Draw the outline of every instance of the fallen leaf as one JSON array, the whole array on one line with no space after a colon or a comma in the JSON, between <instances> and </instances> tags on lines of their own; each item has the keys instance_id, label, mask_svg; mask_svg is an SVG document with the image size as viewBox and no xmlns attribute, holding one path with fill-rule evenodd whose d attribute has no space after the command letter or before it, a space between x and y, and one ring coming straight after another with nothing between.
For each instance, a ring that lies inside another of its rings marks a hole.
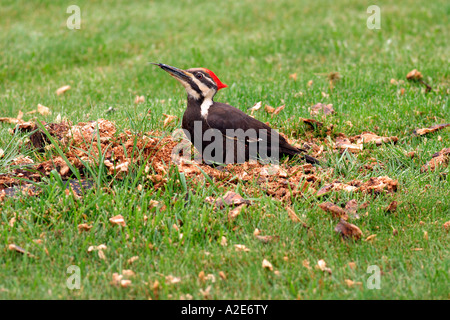
<instances>
[{"instance_id":1,"label":"fallen leaf","mask_svg":"<svg viewBox=\"0 0 450 320\"><path fill-rule=\"evenodd\" d=\"M71 89L72 88L68 85L61 87L56 90L56 93L58 96L63 94L67 91Z\"/></svg>"},{"instance_id":2,"label":"fallen leaf","mask_svg":"<svg viewBox=\"0 0 450 320\"><path fill-rule=\"evenodd\" d=\"M177 117L172 115L163 114L164 118L165 116L166 118L164 121L163 127L165 128L166 127L172 123Z\"/></svg>"},{"instance_id":3,"label":"fallen leaf","mask_svg":"<svg viewBox=\"0 0 450 320\"><path fill-rule=\"evenodd\" d=\"M351 141L356 141L357 146L358 145L362 145L371 143L375 143L378 147L384 143L397 143L399 139L395 136L387 137L382 137L375 134L371 132L365 132L361 134L350 138Z\"/></svg>"},{"instance_id":4,"label":"fallen leaf","mask_svg":"<svg viewBox=\"0 0 450 320\"><path fill-rule=\"evenodd\" d=\"M386 209L385 211L392 213L396 211L398 203L397 205L397 201L392 201Z\"/></svg>"},{"instance_id":5,"label":"fallen leaf","mask_svg":"<svg viewBox=\"0 0 450 320\"><path fill-rule=\"evenodd\" d=\"M310 127L310 128L315 129L323 126L323 123L316 120L315 119L299 118L299 122L300 121L304 123Z\"/></svg>"},{"instance_id":6,"label":"fallen leaf","mask_svg":"<svg viewBox=\"0 0 450 320\"><path fill-rule=\"evenodd\" d=\"M310 264L308 260L304 259L302 262L303 267L308 268L306 269L311 269Z\"/></svg>"},{"instance_id":7,"label":"fallen leaf","mask_svg":"<svg viewBox=\"0 0 450 320\"><path fill-rule=\"evenodd\" d=\"M358 240L361 238L362 234L361 230L355 225L351 224L346 221L342 219L340 219L340 221L335 228L335 231L343 237L341 238L348 239Z\"/></svg>"},{"instance_id":8,"label":"fallen leaf","mask_svg":"<svg viewBox=\"0 0 450 320\"><path fill-rule=\"evenodd\" d=\"M347 286L352 287L356 285L362 286L362 282L355 282L349 279L346 279L344 280Z\"/></svg>"},{"instance_id":9,"label":"fallen leaf","mask_svg":"<svg viewBox=\"0 0 450 320\"><path fill-rule=\"evenodd\" d=\"M320 196L324 195L333 191L339 191L343 190L349 192L353 192L358 190L359 189L355 186L350 185L338 182L333 182L333 183L326 185L322 187L317 191L316 196Z\"/></svg>"},{"instance_id":10,"label":"fallen leaf","mask_svg":"<svg viewBox=\"0 0 450 320\"><path fill-rule=\"evenodd\" d=\"M433 171L437 168L439 167L444 168L448 165L450 156L450 148L443 148L442 150L434 154L433 155L431 160L421 167L421 172L423 173L429 171Z\"/></svg>"},{"instance_id":11,"label":"fallen leaf","mask_svg":"<svg viewBox=\"0 0 450 320\"><path fill-rule=\"evenodd\" d=\"M127 277L131 277L135 276L135 272L129 269L125 269L123 270L122 271L122 275L126 276Z\"/></svg>"},{"instance_id":12,"label":"fallen leaf","mask_svg":"<svg viewBox=\"0 0 450 320\"><path fill-rule=\"evenodd\" d=\"M126 261L128 262L126 263L131 264L133 263L139 259L139 256L134 256L130 258Z\"/></svg>"},{"instance_id":13,"label":"fallen leaf","mask_svg":"<svg viewBox=\"0 0 450 320\"><path fill-rule=\"evenodd\" d=\"M173 275L167 275L165 279L167 283L171 284L175 284L181 282L181 278L172 276Z\"/></svg>"},{"instance_id":14,"label":"fallen leaf","mask_svg":"<svg viewBox=\"0 0 450 320\"><path fill-rule=\"evenodd\" d=\"M291 221L296 222L301 222L301 220L296 214L293 209L289 208L291 207L286 207L286 209L288 213L288 215Z\"/></svg>"},{"instance_id":15,"label":"fallen leaf","mask_svg":"<svg viewBox=\"0 0 450 320\"><path fill-rule=\"evenodd\" d=\"M123 288L126 288L130 286L131 284L131 280L129 280L123 279L123 275L122 274L114 273L113 272L111 284L115 286L119 286Z\"/></svg>"},{"instance_id":16,"label":"fallen leaf","mask_svg":"<svg viewBox=\"0 0 450 320\"><path fill-rule=\"evenodd\" d=\"M132 280L126 280L124 279L120 281L120 285L122 288L126 288L130 286L132 282L130 281Z\"/></svg>"},{"instance_id":17,"label":"fallen leaf","mask_svg":"<svg viewBox=\"0 0 450 320\"><path fill-rule=\"evenodd\" d=\"M248 252L251 250L249 249L244 245L239 244L235 244L234 246L236 251L241 251Z\"/></svg>"},{"instance_id":18,"label":"fallen leaf","mask_svg":"<svg viewBox=\"0 0 450 320\"><path fill-rule=\"evenodd\" d=\"M247 205L245 204L243 204L236 207L228 213L228 220L231 221L235 220L240 214L243 208L244 209Z\"/></svg>"},{"instance_id":19,"label":"fallen leaf","mask_svg":"<svg viewBox=\"0 0 450 320\"><path fill-rule=\"evenodd\" d=\"M357 153L363 150L363 144L353 144L348 138L339 136L340 137L337 137L334 143L334 148L339 149L342 151L348 150L349 151L353 153Z\"/></svg>"},{"instance_id":20,"label":"fallen leaf","mask_svg":"<svg viewBox=\"0 0 450 320\"><path fill-rule=\"evenodd\" d=\"M297 81L297 73L292 73L294 74L290 74L289 77L291 79L295 81L296 79Z\"/></svg>"},{"instance_id":21,"label":"fallen leaf","mask_svg":"<svg viewBox=\"0 0 450 320\"><path fill-rule=\"evenodd\" d=\"M204 290L203 289L199 289L200 292L204 299L211 299L211 295L210 291L211 289L211 285L209 286Z\"/></svg>"},{"instance_id":22,"label":"fallen leaf","mask_svg":"<svg viewBox=\"0 0 450 320\"><path fill-rule=\"evenodd\" d=\"M350 217L358 219L360 217L357 215L358 205L357 201L354 198L346 203L345 210Z\"/></svg>"},{"instance_id":23,"label":"fallen leaf","mask_svg":"<svg viewBox=\"0 0 450 320\"><path fill-rule=\"evenodd\" d=\"M136 95L134 102L136 104L144 103L145 101L145 97L143 96Z\"/></svg>"},{"instance_id":24,"label":"fallen leaf","mask_svg":"<svg viewBox=\"0 0 450 320\"><path fill-rule=\"evenodd\" d=\"M327 212L331 213L333 218L343 218L341 219L347 220L348 218L348 216L346 212L342 208L338 206L333 203L329 202L324 202L326 203L320 203L319 206L321 209Z\"/></svg>"},{"instance_id":25,"label":"fallen leaf","mask_svg":"<svg viewBox=\"0 0 450 320\"><path fill-rule=\"evenodd\" d=\"M450 229L450 221L448 221L443 224L444 229L448 232Z\"/></svg>"},{"instance_id":26,"label":"fallen leaf","mask_svg":"<svg viewBox=\"0 0 450 320\"><path fill-rule=\"evenodd\" d=\"M422 84L426 86L425 94L431 91L432 90L431 86L424 82L423 79L423 75L416 69L414 69L408 73L406 77L408 81L417 81Z\"/></svg>"},{"instance_id":27,"label":"fallen leaf","mask_svg":"<svg viewBox=\"0 0 450 320\"><path fill-rule=\"evenodd\" d=\"M321 103L317 103L317 104L311 107L310 110L310 114L313 116L320 115L318 114L324 113L322 114L326 116L335 113L335 111L332 104L328 104L326 105Z\"/></svg>"},{"instance_id":28,"label":"fallen leaf","mask_svg":"<svg viewBox=\"0 0 450 320\"><path fill-rule=\"evenodd\" d=\"M263 258L262 266L263 268L268 270L273 271L273 267L271 263L268 260L264 259Z\"/></svg>"},{"instance_id":29,"label":"fallen leaf","mask_svg":"<svg viewBox=\"0 0 450 320\"><path fill-rule=\"evenodd\" d=\"M40 104L38 104L37 108L37 112L41 113L40 114L45 116L46 115L50 115L51 113L50 109L47 107Z\"/></svg>"},{"instance_id":30,"label":"fallen leaf","mask_svg":"<svg viewBox=\"0 0 450 320\"><path fill-rule=\"evenodd\" d=\"M373 241L377 235L375 234L373 234L369 236L363 241L368 241L366 242L370 241Z\"/></svg>"},{"instance_id":31,"label":"fallen leaf","mask_svg":"<svg viewBox=\"0 0 450 320\"><path fill-rule=\"evenodd\" d=\"M360 191L368 193L378 194L383 192L392 193L397 191L398 187L398 180L394 180L390 178L387 176L382 176L380 177L374 177L370 178L367 182L363 183L359 188Z\"/></svg>"},{"instance_id":32,"label":"fallen leaf","mask_svg":"<svg viewBox=\"0 0 450 320\"><path fill-rule=\"evenodd\" d=\"M86 231L84 232L90 231L90 230L93 226L91 225L90 227L88 224L84 223L85 224L79 224L78 227L79 232L81 232Z\"/></svg>"},{"instance_id":33,"label":"fallen leaf","mask_svg":"<svg viewBox=\"0 0 450 320\"><path fill-rule=\"evenodd\" d=\"M274 113L275 110L276 109L268 105L265 105L265 108L266 112L270 113L270 114Z\"/></svg>"},{"instance_id":34,"label":"fallen leaf","mask_svg":"<svg viewBox=\"0 0 450 320\"><path fill-rule=\"evenodd\" d=\"M16 217L15 216L13 217L9 220L9 225L11 228L15 226L14 225L16 221Z\"/></svg>"},{"instance_id":35,"label":"fallen leaf","mask_svg":"<svg viewBox=\"0 0 450 320\"><path fill-rule=\"evenodd\" d=\"M273 111L273 115L276 115L280 113L280 111L282 111L285 107L285 105L283 105L278 107Z\"/></svg>"},{"instance_id":36,"label":"fallen leaf","mask_svg":"<svg viewBox=\"0 0 450 320\"><path fill-rule=\"evenodd\" d=\"M356 263L354 262L349 262L348 265L350 268L350 269L355 270L356 268Z\"/></svg>"},{"instance_id":37,"label":"fallen leaf","mask_svg":"<svg viewBox=\"0 0 450 320\"><path fill-rule=\"evenodd\" d=\"M222 245L220 246L227 246L228 244L227 245L227 241L226 237L222 236L220 244Z\"/></svg>"},{"instance_id":38,"label":"fallen leaf","mask_svg":"<svg viewBox=\"0 0 450 320\"><path fill-rule=\"evenodd\" d=\"M88 248L88 252L96 251L101 250L106 250L107 248L107 246L103 244L96 246L89 246Z\"/></svg>"},{"instance_id":39,"label":"fallen leaf","mask_svg":"<svg viewBox=\"0 0 450 320\"><path fill-rule=\"evenodd\" d=\"M226 280L227 279L226 275L222 270L221 272L220 270L219 275L222 280Z\"/></svg>"},{"instance_id":40,"label":"fallen leaf","mask_svg":"<svg viewBox=\"0 0 450 320\"><path fill-rule=\"evenodd\" d=\"M308 87L311 87L313 84L313 80L309 80L307 84Z\"/></svg>"},{"instance_id":41,"label":"fallen leaf","mask_svg":"<svg viewBox=\"0 0 450 320\"><path fill-rule=\"evenodd\" d=\"M445 123L443 124L438 124L430 127L418 129L414 130L413 134L421 136L429 133L433 133L435 132L443 129L450 126L450 123Z\"/></svg>"},{"instance_id":42,"label":"fallen leaf","mask_svg":"<svg viewBox=\"0 0 450 320\"><path fill-rule=\"evenodd\" d=\"M250 110L252 115L253 115L253 113L261 108L262 104L262 102L260 101L258 102L252 107L248 109Z\"/></svg>"},{"instance_id":43,"label":"fallen leaf","mask_svg":"<svg viewBox=\"0 0 450 320\"><path fill-rule=\"evenodd\" d=\"M227 205L228 206L239 206L243 204L250 204L250 201L243 198L238 194L234 192L230 191L228 191L223 198L221 198L217 199L215 203L217 207L222 208Z\"/></svg>"},{"instance_id":44,"label":"fallen leaf","mask_svg":"<svg viewBox=\"0 0 450 320\"><path fill-rule=\"evenodd\" d=\"M108 220L110 221L112 225L119 225L125 227L126 225L125 221L122 215L117 215L113 217Z\"/></svg>"},{"instance_id":45,"label":"fallen leaf","mask_svg":"<svg viewBox=\"0 0 450 320\"><path fill-rule=\"evenodd\" d=\"M316 268L320 269L321 271L329 273L331 276L332 272L331 269L327 267L326 266L326 262L322 259L320 259L317 263Z\"/></svg>"},{"instance_id":46,"label":"fallen leaf","mask_svg":"<svg viewBox=\"0 0 450 320\"><path fill-rule=\"evenodd\" d=\"M274 242L279 240L279 236L275 236L265 235L267 236L256 235L255 237L261 242L266 244L270 242Z\"/></svg>"},{"instance_id":47,"label":"fallen leaf","mask_svg":"<svg viewBox=\"0 0 450 320\"><path fill-rule=\"evenodd\" d=\"M423 78L422 74L416 69L414 69L408 73L406 77L409 80L419 80Z\"/></svg>"},{"instance_id":48,"label":"fallen leaf","mask_svg":"<svg viewBox=\"0 0 450 320\"><path fill-rule=\"evenodd\" d=\"M0 117L0 122L10 123L13 124L17 124L21 122L22 120L16 118L4 117Z\"/></svg>"},{"instance_id":49,"label":"fallen leaf","mask_svg":"<svg viewBox=\"0 0 450 320\"><path fill-rule=\"evenodd\" d=\"M27 251L21 247L15 244L9 244L8 246L8 250L17 252L22 254L26 254L27 256L31 258L35 258L35 256Z\"/></svg>"},{"instance_id":50,"label":"fallen leaf","mask_svg":"<svg viewBox=\"0 0 450 320\"><path fill-rule=\"evenodd\" d=\"M104 250L98 250L97 253L98 253L98 257L103 260L106 260L106 257L103 251Z\"/></svg>"}]
</instances>

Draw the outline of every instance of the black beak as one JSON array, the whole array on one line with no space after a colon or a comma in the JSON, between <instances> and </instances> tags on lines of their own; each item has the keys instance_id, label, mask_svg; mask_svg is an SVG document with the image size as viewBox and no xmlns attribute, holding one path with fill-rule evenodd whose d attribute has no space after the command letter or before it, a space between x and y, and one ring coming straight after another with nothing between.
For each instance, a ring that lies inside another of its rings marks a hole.
<instances>
[{"instance_id":1,"label":"black beak","mask_svg":"<svg viewBox=\"0 0 450 320\"><path fill-rule=\"evenodd\" d=\"M157 66L158 66L162 69L167 72L174 77L181 80L186 80L190 78L190 74L187 72L181 69L164 64L160 63L150 63Z\"/></svg>"}]
</instances>

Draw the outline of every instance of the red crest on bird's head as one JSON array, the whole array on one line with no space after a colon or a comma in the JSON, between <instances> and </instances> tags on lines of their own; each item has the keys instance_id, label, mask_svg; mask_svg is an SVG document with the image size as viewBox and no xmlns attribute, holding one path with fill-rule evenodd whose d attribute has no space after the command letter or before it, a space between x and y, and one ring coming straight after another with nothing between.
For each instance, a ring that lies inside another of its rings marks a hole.
<instances>
[{"instance_id":1,"label":"red crest on bird's head","mask_svg":"<svg viewBox=\"0 0 450 320\"><path fill-rule=\"evenodd\" d=\"M222 83L218 77L210 70L205 68L202 68L205 72L209 74L217 85L217 89L219 90L223 88L228 87L226 84Z\"/></svg>"}]
</instances>

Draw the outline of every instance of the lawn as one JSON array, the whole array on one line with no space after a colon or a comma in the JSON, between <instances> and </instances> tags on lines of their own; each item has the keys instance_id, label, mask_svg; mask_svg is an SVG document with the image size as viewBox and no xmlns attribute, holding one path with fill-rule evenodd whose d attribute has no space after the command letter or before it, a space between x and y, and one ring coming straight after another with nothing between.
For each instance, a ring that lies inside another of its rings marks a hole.
<instances>
[{"instance_id":1,"label":"lawn","mask_svg":"<svg viewBox=\"0 0 450 320\"><path fill-rule=\"evenodd\" d=\"M425 299L449 299L450 239L445 223L450 220L449 168L444 166L424 172L420 169L435 153L450 146L450 127L422 136L414 135L413 130L449 122L450 63L450 2L378 1L381 12L381 29L367 28L369 2L361 1L150 1L4 1L0 5L0 117L14 118L23 111L23 120L54 122L64 118L74 123L105 119L114 123L119 134L128 130L134 133L158 132L167 137L180 126L187 99L183 86L149 62L161 62L181 68L204 67L211 69L229 87L216 94L216 101L228 103L250 113L248 109L261 100L263 107L254 113L255 118L269 123L296 143L313 142L323 149L313 186L316 191L336 180L344 183L384 176L398 181L397 191L379 193L332 191L320 197L311 191L281 200L265 193L256 176L253 182L197 180L178 172L176 164L167 165L166 183L156 185L144 174L146 163L133 164L125 175L107 175L105 168L93 168L85 174L97 183L81 197L66 193L57 170L41 179L39 196L5 197L0 204L0 299ZM48 148L43 152L27 147L29 133L10 134L15 124L0 122L0 174L6 174L15 168L9 165L20 153L37 163L46 160L64 147ZM360 240L343 239L334 230L339 221L318 206L329 201L343 208L352 198L366 206L358 211L359 219L349 218L363 232ZM331 143L341 133L350 138L367 131L399 140L377 146L369 145L357 153L335 150ZM232 222L227 218L233 207L217 208L206 199L218 199L230 190L251 201ZM332 104L336 113L326 117L314 116L329 129L313 131L298 118L313 118L309 109L318 103ZM81 29L67 28L67 6L75 4L81 9ZM424 85L405 79L412 69L418 69L432 89L426 94ZM68 289L69 266L80 271L80 289ZM264 105L286 107L276 116L265 111ZM108 219L122 214L127 226L113 225ZM49 108L51 114L29 113L40 104ZM178 117L164 128L164 114ZM380 271L378 288L373 287L375 277L372 267ZM55 91L66 84L72 88L60 96ZM254 235L257 228L262 236L276 236L267 242ZM286 206L298 216L302 223L292 221ZM115 272L131 282L113 282ZM330 84L329 73L338 73L341 78ZM79 224L93 226L88 232L79 232ZM9 250L12 243L23 248L25 253ZM106 249L88 252L90 247L104 244ZM144 96L144 103L134 103L135 96ZM397 210L385 209L396 200ZM243 245L248 251L238 251L235 245ZM299 165L293 160L286 165ZM263 260L272 265L263 267Z\"/></svg>"}]
</instances>

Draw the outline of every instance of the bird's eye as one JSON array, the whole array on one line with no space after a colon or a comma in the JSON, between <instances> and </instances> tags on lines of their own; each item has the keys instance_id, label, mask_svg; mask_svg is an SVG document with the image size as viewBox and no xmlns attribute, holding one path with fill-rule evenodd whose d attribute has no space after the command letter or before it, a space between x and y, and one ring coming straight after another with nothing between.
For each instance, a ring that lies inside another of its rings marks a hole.
<instances>
[{"instance_id":1,"label":"bird's eye","mask_svg":"<svg viewBox=\"0 0 450 320\"><path fill-rule=\"evenodd\" d=\"M203 78L203 74L201 73L197 73L196 76L197 79L202 79Z\"/></svg>"}]
</instances>

